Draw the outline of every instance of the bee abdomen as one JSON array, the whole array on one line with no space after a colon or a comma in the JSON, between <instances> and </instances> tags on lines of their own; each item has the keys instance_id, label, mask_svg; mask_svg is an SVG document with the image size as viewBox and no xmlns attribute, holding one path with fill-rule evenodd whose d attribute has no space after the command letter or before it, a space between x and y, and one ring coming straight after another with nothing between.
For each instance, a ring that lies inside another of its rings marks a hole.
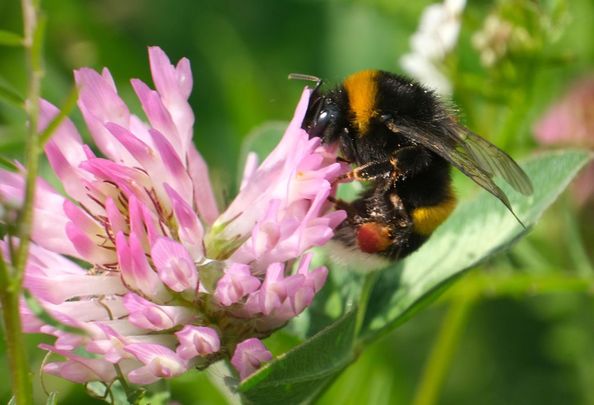
<instances>
[{"instance_id":1,"label":"bee abdomen","mask_svg":"<svg viewBox=\"0 0 594 405\"><path fill-rule=\"evenodd\" d=\"M418 207L412 210L410 214L413 224L415 233L425 236L431 235L436 228L451 214L455 207L457 202L456 198L453 196L449 196L437 205Z\"/></svg>"}]
</instances>

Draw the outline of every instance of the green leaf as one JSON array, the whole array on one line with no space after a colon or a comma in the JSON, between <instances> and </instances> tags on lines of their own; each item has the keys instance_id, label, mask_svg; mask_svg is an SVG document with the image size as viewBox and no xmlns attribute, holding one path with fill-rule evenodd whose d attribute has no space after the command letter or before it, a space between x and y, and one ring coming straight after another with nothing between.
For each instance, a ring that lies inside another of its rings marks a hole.
<instances>
[{"instance_id":1,"label":"green leaf","mask_svg":"<svg viewBox=\"0 0 594 405\"><path fill-rule=\"evenodd\" d=\"M303 344L280 356L272 362L266 365L240 384L239 391L245 403L263 404L294 403L310 402L346 367L354 360L353 348L356 317L356 311L351 311Z\"/></svg>"},{"instance_id":2,"label":"green leaf","mask_svg":"<svg viewBox=\"0 0 594 405\"><path fill-rule=\"evenodd\" d=\"M0 46L19 46L23 45L23 38L19 35L10 31L0 30Z\"/></svg>"},{"instance_id":3,"label":"green leaf","mask_svg":"<svg viewBox=\"0 0 594 405\"><path fill-rule=\"evenodd\" d=\"M14 89L7 83L6 83L4 79L0 78L0 100L2 99L14 106L19 107L17 108L22 108L24 104L24 98Z\"/></svg>"},{"instance_id":4,"label":"green leaf","mask_svg":"<svg viewBox=\"0 0 594 405\"><path fill-rule=\"evenodd\" d=\"M486 192L481 192L476 199L462 202L450 217L419 250L404 260L383 270L371 294L362 334L364 340L374 339L403 322L422 306L433 299L464 271L508 247L528 231L521 226L499 201ZM533 196L525 197L512 191L503 184L503 189L509 197L515 212L528 228L535 224L546 208L550 206L592 156L589 152L581 150L569 150L548 153L532 158L522 165L532 180L535 190Z\"/></svg>"}]
</instances>

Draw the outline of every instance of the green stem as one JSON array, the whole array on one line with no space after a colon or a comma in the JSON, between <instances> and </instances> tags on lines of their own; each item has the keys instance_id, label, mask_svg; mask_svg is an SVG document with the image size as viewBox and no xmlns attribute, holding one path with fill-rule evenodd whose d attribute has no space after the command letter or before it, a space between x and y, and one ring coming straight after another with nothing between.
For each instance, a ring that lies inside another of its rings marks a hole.
<instances>
[{"instance_id":1,"label":"green stem","mask_svg":"<svg viewBox=\"0 0 594 405\"><path fill-rule=\"evenodd\" d=\"M22 330L22 324L20 316L20 299L25 268L27 263L29 243L33 220L33 208L40 150L37 131L39 119L39 106L41 83L41 79L43 75L41 50L44 23L39 14L39 2L34 0L21 0L24 30L23 43L25 54L28 86L25 107L28 129L26 160L27 171L23 205L17 220L17 236L19 240L17 250L9 257L11 265L2 258L2 264L0 268L0 299L2 303L2 313L13 394L18 404L33 404L33 391L27 358L26 347L23 343Z\"/></svg>"},{"instance_id":2,"label":"green stem","mask_svg":"<svg viewBox=\"0 0 594 405\"><path fill-rule=\"evenodd\" d=\"M241 397L237 390L231 387L227 381L228 377L232 377L229 380L237 379L236 373L234 374L232 366L228 360L222 360L215 363L208 368L207 372L207 376L209 380L219 391L225 398L228 404L233 405L238 405L242 403Z\"/></svg>"},{"instance_id":3,"label":"green stem","mask_svg":"<svg viewBox=\"0 0 594 405\"><path fill-rule=\"evenodd\" d=\"M17 234L19 238L19 243L16 255L12 260L16 271L14 278L14 289L20 291L28 254L29 242L33 221L33 210L35 194L36 181L38 170L40 149L37 129L39 120L39 106L41 83L43 72L41 64L41 36L40 29L43 24L38 24L39 11L35 6L32 0L22 0L22 5L25 31L24 42L27 70L28 87L25 108L28 121L28 131L26 157L26 182L23 206L18 219Z\"/></svg>"},{"instance_id":4,"label":"green stem","mask_svg":"<svg viewBox=\"0 0 594 405\"><path fill-rule=\"evenodd\" d=\"M12 391L17 404L33 404L31 378L25 348L26 347L23 343L22 330L19 308L19 295L10 293L8 294L2 294L2 314L6 344L6 350L8 359L12 385Z\"/></svg>"},{"instance_id":5,"label":"green stem","mask_svg":"<svg viewBox=\"0 0 594 405\"><path fill-rule=\"evenodd\" d=\"M471 307L474 300L465 295L452 302L444 320L442 327L432 349L413 402L414 405L428 405L435 404L437 401L459 339L462 331L469 317Z\"/></svg>"},{"instance_id":6,"label":"green stem","mask_svg":"<svg viewBox=\"0 0 594 405\"><path fill-rule=\"evenodd\" d=\"M368 273L365 277L365 280L359 297L359 301L357 311L357 315L355 333L355 337L359 336L365 317L367 309L370 296L373 288L376 282L379 275L378 271Z\"/></svg>"},{"instance_id":7,"label":"green stem","mask_svg":"<svg viewBox=\"0 0 594 405\"><path fill-rule=\"evenodd\" d=\"M21 318L20 317L20 294L11 288L11 283L12 267L5 259L1 249L0 251L0 301L2 309L2 317L4 329L4 336L6 343L6 350L8 359L12 385L12 391L17 404L33 404L32 387L25 348L23 343Z\"/></svg>"}]
</instances>

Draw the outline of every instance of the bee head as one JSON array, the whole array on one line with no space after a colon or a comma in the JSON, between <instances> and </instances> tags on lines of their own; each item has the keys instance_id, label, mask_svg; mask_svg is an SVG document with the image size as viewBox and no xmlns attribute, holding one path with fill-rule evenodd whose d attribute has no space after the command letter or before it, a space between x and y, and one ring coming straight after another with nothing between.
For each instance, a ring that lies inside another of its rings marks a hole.
<instances>
[{"instance_id":1,"label":"bee head","mask_svg":"<svg viewBox=\"0 0 594 405\"><path fill-rule=\"evenodd\" d=\"M303 127L311 137L320 137L326 143L332 143L336 141L343 126L339 125L342 115L341 109L332 94L325 94L316 88L313 92L310 98L310 102L303 123Z\"/></svg>"}]
</instances>

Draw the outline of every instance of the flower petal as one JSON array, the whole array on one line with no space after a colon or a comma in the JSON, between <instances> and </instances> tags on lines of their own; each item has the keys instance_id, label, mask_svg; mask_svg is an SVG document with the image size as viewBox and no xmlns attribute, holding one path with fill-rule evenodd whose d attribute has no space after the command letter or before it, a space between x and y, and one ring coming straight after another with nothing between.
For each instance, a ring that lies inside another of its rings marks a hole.
<instances>
[{"instance_id":1,"label":"flower petal","mask_svg":"<svg viewBox=\"0 0 594 405\"><path fill-rule=\"evenodd\" d=\"M137 384L149 384L156 381L161 378L171 378L180 375L188 369L185 363L175 352L168 348L157 344L130 344L125 347L126 351L130 353L141 362L144 366L130 372L128 375L130 382Z\"/></svg>"},{"instance_id":2,"label":"flower petal","mask_svg":"<svg viewBox=\"0 0 594 405\"><path fill-rule=\"evenodd\" d=\"M156 267L160 278L169 288L177 292L188 290L196 291L198 281L198 273L191 257L187 250L179 243L167 238L161 237L152 245L151 256Z\"/></svg>"},{"instance_id":3,"label":"flower petal","mask_svg":"<svg viewBox=\"0 0 594 405\"><path fill-rule=\"evenodd\" d=\"M180 358L187 361L197 356L205 356L220 351L220 341L218 333L213 328L191 325L187 325L180 331L175 333L180 343L176 351Z\"/></svg>"},{"instance_id":4,"label":"flower petal","mask_svg":"<svg viewBox=\"0 0 594 405\"><path fill-rule=\"evenodd\" d=\"M231 360L232 364L238 372L241 380L243 380L259 368L264 362L268 362L272 359L272 355L266 348L260 340L255 338L250 338L238 344Z\"/></svg>"}]
</instances>

